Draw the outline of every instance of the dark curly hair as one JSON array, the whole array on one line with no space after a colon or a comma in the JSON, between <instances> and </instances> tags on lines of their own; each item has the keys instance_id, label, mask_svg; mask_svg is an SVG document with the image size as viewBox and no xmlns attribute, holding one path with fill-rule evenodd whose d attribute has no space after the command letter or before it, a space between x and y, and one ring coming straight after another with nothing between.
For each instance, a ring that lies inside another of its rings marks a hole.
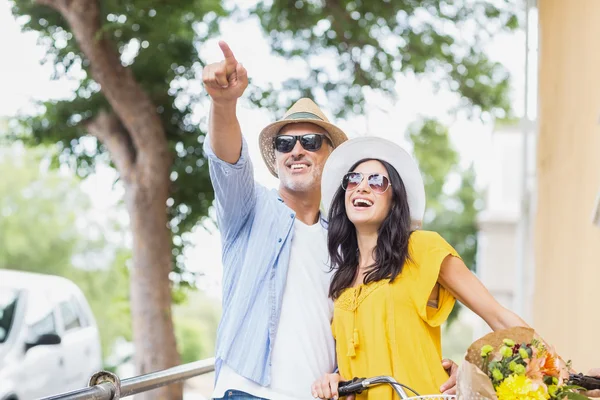
<instances>
[{"instance_id":1,"label":"dark curly hair","mask_svg":"<svg viewBox=\"0 0 600 400\"><path fill-rule=\"evenodd\" d=\"M357 166L367 161L373 160L381 162L388 172L392 193L392 205L389 213L379 228L376 248L374 250L374 264L370 266L364 278L364 283L386 279L394 280L401 272L406 261L410 258L408 245L411 232L411 219L406 190L403 182L398 172L387 162L376 159L361 159L350 168L349 172L354 171ZM331 270L335 272L330 285L329 294L331 298L336 299L346 288L351 287L357 273L359 258L356 230L353 224L348 218L345 207L345 191L340 185L333 199L329 214L328 239L328 248L331 265Z\"/></svg>"}]
</instances>

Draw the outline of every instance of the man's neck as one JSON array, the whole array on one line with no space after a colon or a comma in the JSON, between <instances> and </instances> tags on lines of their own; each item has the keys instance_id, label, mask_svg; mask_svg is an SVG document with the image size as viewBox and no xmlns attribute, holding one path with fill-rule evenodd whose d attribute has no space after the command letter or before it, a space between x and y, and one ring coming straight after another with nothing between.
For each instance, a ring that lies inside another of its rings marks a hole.
<instances>
[{"instance_id":1,"label":"man's neck","mask_svg":"<svg viewBox=\"0 0 600 400\"><path fill-rule=\"evenodd\" d=\"M293 192L285 188L280 187L279 194L286 205L292 209L296 214L296 218L298 219L307 225L312 225L318 222L319 218L320 200L320 190L316 190L304 192Z\"/></svg>"}]
</instances>

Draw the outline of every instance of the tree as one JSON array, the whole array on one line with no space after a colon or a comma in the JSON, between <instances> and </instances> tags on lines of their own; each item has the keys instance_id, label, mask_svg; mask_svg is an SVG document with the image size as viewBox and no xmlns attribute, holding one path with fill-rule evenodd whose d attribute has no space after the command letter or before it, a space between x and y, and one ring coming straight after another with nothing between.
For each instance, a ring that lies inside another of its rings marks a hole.
<instances>
[{"instance_id":1,"label":"tree","mask_svg":"<svg viewBox=\"0 0 600 400\"><path fill-rule=\"evenodd\" d=\"M13 14L23 22L23 29L37 31L57 77L69 76L80 81L72 99L44 104L42 114L24 121L34 143L58 143L63 151L58 161L67 162L75 160L79 174L83 177L93 171L96 161L109 155L125 188L125 201L129 216L133 240L131 278L131 305L137 372L145 373L177 365L179 361L171 315L171 284L168 277L174 266L181 267L180 247L186 242L185 234L205 215L212 200L212 192L201 154L202 133L191 119L192 94L187 90L186 80L192 78L201 64L194 46L215 32L217 17L225 13L219 1L163 1L155 0L133 1L13 0ZM155 391L155 395L162 398L181 398L181 384ZM92 134L96 141L85 137Z\"/></svg>"},{"instance_id":2,"label":"tree","mask_svg":"<svg viewBox=\"0 0 600 400\"><path fill-rule=\"evenodd\" d=\"M462 98L461 105L475 116L481 113L503 116L509 111L510 105L508 94L509 75L501 65L490 60L484 50L490 38L501 31L515 29L518 23L519 0L470 0L452 1L430 0L389 0L377 1L355 0L270 0L259 2L252 12L257 14L275 52L287 58L293 58L305 62L309 76L287 81L283 91L265 97L255 96L255 100L264 105L276 103L289 104L289 93L317 98L328 98L331 107L339 117L347 113L362 113L364 104L363 88L367 87L393 95L395 80L398 73L429 77L438 87L454 91ZM324 65L323 59L333 60L332 65Z\"/></svg>"},{"instance_id":3,"label":"tree","mask_svg":"<svg viewBox=\"0 0 600 400\"><path fill-rule=\"evenodd\" d=\"M408 135L413 145L413 151L423 176L427 201L427 211L424 223L424 228L438 232L455 248L470 269L476 270L477 235L478 228L476 220L479 207L480 197L475 187L475 172L473 166L465 170L460 169L459 156L450 141L448 129L436 120L427 119L409 129ZM453 191L444 190L445 185L453 173L459 180L458 188ZM455 307L448 321L452 322L458 314L460 307Z\"/></svg>"}]
</instances>

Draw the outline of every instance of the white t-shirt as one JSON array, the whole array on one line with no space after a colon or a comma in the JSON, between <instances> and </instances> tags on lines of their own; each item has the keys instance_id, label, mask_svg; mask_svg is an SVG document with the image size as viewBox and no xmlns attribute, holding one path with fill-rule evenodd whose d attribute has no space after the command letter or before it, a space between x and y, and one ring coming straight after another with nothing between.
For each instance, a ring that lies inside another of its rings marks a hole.
<instances>
[{"instance_id":1,"label":"white t-shirt","mask_svg":"<svg viewBox=\"0 0 600 400\"><path fill-rule=\"evenodd\" d=\"M255 396L275 400L296 400L313 399L310 388L313 382L324 374L333 372L335 365L335 345L331 331L331 321L333 313L333 302L328 296L331 275L329 271L327 245L327 232L320 222L310 227L296 218L292 240L289 267L282 302L281 313L272 353L271 364L272 375L270 387L264 387L239 375L225 364L222 365L213 395L214 398L222 398L227 390L239 390Z\"/></svg>"}]
</instances>

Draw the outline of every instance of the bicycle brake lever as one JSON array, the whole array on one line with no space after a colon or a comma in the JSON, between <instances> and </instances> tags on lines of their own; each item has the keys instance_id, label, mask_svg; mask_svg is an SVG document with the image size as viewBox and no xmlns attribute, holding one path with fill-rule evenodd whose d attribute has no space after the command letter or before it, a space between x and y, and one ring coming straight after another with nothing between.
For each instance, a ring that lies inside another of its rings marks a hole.
<instances>
[{"instance_id":1,"label":"bicycle brake lever","mask_svg":"<svg viewBox=\"0 0 600 400\"><path fill-rule=\"evenodd\" d=\"M350 381L340 382L338 386L338 392L340 396L346 396L352 394L360 394L364 390L363 381L367 378L355 378Z\"/></svg>"}]
</instances>

